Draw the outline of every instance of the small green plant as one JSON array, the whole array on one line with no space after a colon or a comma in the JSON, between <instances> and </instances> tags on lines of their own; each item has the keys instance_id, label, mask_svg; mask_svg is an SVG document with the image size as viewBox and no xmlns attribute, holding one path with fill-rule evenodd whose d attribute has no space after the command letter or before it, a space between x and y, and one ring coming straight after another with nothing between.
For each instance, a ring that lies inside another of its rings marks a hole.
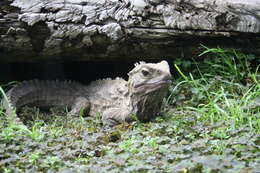
<instances>
[{"instance_id":1,"label":"small green plant","mask_svg":"<svg viewBox=\"0 0 260 173\"><path fill-rule=\"evenodd\" d=\"M37 152L36 153L32 153L29 158L29 163L33 164L34 165L40 164L39 163L39 161L41 157L41 153Z\"/></svg>"},{"instance_id":2,"label":"small green plant","mask_svg":"<svg viewBox=\"0 0 260 173\"><path fill-rule=\"evenodd\" d=\"M212 148L211 148L213 153L218 154L223 154L225 149L227 148L227 145L222 141L214 141L212 144Z\"/></svg>"},{"instance_id":3,"label":"small green plant","mask_svg":"<svg viewBox=\"0 0 260 173\"><path fill-rule=\"evenodd\" d=\"M2 129L2 130L0 134L1 139L7 142L9 142L15 137L14 130L13 128L6 128Z\"/></svg>"},{"instance_id":4,"label":"small green plant","mask_svg":"<svg viewBox=\"0 0 260 173\"><path fill-rule=\"evenodd\" d=\"M12 171L12 170L7 168L3 168L3 173L11 173Z\"/></svg>"},{"instance_id":5,"label":"small green plant","mask_svg":"<svg viewBox=\"0 0 260 173\"><path fill-rule=\"evenodd\" d=\"M146 137L146 139L145 137L143 141L144 145L148 145L150 147L154 149L157 149L159 146L158 142L159 138L160 137Z\"/></svg>"},{"instance_id":6,"label":"small green plant","mask_svg":"<svg viewBox=\"0 0 260 173\"><path fill-rule=\"evenodd\" d=\"M28 133L28 137L29 135L33 140L38 141L39 141L43 140L45 135L44 135L43 131L43 127L44 123L42 122L35 122L34 126L33 124L31 131Z\"/></svg>"},{"instance_id":7,"label":"small green plant","mask_svg":"<svg viewBox=\"0 0 260 173\"><path fill-rule=\"evenodd\" d=\"M139 145L137 144L138 138L135 136L133 136L128 139L123 141L119 144L119 148L123 149L125 151L132 153L132 154L137 153L138 153L139 150L138 149L136 145Z\"/></svg>"},{"instance_id":8,"label":"small green plant","mask_svg":"<svg viewBox=\"0 0 260 173\"><path fill-rule=\"evenodd\" d=\"M56 169L54 168L59 168L60 164L60 159L56 156L49 156L44 160L44 164L51 168Z\"/></svg>"},{"instance_id":9,"label":"small green plant","mask_svg":"<svg viewBox=\"0 0 260 173\"><path fill-rule=\"evenodd\" d=\"M9 142L16 138L18 136L25 136L30 133L30 131L26 126L21 124L17 124L16 122L11 122L9 121L6 127L3 128L0 134L1 139L7 142Z\"/></svg>"},{"instance_id":10,"label":"small green plant","mask_svg":"<svg viewBox=\"0 0 260 173\"><path fill-rule=\"evenodd\" d=\"M0 85L0 90L1 96L4 98L2 99L8 100L8 99L2 87Z\"/></svg>"},{"instance_id":11,"label":"small green plant","mask_svg":"<svg viewBox=\"0 0 260 173\"><path fill-rule=\"evenodd\" d=\"M230 137L227 133L227 129L225 128L218 128L213 130L212 129L211 136L212 136L216 138L223 139L228 139Z\"/></svg>"},{"instance_id":12,"label":"small green plant","mask_svg":"<svg viewBox=\"0 0 260 173\"><path fill-rule=\"evenodd\" d=\"M58 126L56 122L56 121L52 124L51 124L47 127L49 132L49 136L53 138L55 138L63 135L64 133L64 127L62 126Z\"/></svg>"}]
</instances>

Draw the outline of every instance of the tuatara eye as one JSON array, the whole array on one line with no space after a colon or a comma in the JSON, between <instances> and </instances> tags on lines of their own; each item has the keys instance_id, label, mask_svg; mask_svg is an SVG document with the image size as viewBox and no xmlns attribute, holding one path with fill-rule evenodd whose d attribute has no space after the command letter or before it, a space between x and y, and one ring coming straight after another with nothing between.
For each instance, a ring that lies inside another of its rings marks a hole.
<instances>
[{"instance_id":1,"label":"tuatara eye","mask_svg":"<svg viewBox=\"0 0 260 173\"><path fill-rule=\"evenodd\" d=\"M143 76L146 76L150 74L150 72L146 70L143 69L141 72L142 72Z\"/></svg>"}]
</instances>

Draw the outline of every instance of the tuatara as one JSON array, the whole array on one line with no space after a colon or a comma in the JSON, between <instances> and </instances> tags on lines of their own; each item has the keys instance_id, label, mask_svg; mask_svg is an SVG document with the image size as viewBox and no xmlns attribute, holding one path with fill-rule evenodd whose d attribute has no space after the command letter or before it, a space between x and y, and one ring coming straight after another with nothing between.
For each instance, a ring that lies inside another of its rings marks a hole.
<instances>
[{"instance_id":1,"label":"tuatara","mask_svg":"<svg viewBox=\"0 0 260 173\"><path fill-rule=\"evenodd\" d=\"M111 123L114 124L126 121L130 121L133 114L141 121L146 121L157 115L160 109L163 99L166 95L171 81L171 76L169 66L166 61L162 61L159 63L146 63L144 62L136 63L134 68L128 73L129 78L128 81L121 78L111 79L103 79L92 82L87 86L74 82L62 81L45 81L35 80L22 82L7 92L7 100L9 101L4 100L4 107L8 115L17 112L22 106L51 107L67 107L71 109L70 114L79 114L83 109L86 114L92 116L96 116L99 112L102 116L102 119Z\"/></svg>"}]
</instances>

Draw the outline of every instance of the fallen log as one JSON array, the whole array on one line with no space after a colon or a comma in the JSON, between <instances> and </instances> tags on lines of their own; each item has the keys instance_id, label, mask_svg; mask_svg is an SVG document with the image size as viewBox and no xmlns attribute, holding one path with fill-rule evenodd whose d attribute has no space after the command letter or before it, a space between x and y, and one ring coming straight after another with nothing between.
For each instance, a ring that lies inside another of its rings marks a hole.
<instances>
[{"instance_id":1,"label":"fallen log","mask_svg":"<svg viewBox=\"0 0 260 173\"><path fill-rule=\"evenodd\" d=\"M240 49L242 51L260 54L260 0L249 0L245 1L239 0L2 0L0 3L0 62L61 61L104 61L146 59L155 59L185 57L191 57L198 54L199 50L198 48L201 44L216 47L216 46Z\"/></svg>"}]
</instances>

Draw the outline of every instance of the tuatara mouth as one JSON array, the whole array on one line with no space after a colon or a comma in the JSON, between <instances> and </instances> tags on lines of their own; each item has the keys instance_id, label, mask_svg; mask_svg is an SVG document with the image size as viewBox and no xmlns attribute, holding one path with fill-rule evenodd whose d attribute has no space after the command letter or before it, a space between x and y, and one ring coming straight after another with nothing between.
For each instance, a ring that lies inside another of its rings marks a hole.
<instances>
[{"instance_id":1,"label":"tuatara mouth","mask_svg":"<svg viewBox=\"0 0 260 173\"><path fill-rule=\"evenodd\" d=\"M147 85L160 85L167 84L171 83L171 80L162 80L160 81L153 82L147 83L145 84Z\"/></svg>"},{"instance_id":2,"label":"tuatara mouth","mask_svg":"<svg viewBox=\"0 0 260 173\"><path fill-rule=\"evenodd\" d=\"M151 86L151 85L155 87L163 85L170 84L171 82L170 78L169 80L161 80L153 82L145 82L134 85L134 88L144 87L147 86Z\"/></svg>"},{"instance_id":3,"label":"tuatara mouth","mask_svg":"<svg viewBox=\"0 0 260 173\"><path fill-rule=\"evenodd\" d=\"M171 82L171 80L162 80L158 81L150 82L142 83L134 85L135 91L136 89L135 93L141 93L142 91L142 95L146 95L147 94L155 91L163 87L164 87L168 86Z\"/></svg>"}]
</instances>

